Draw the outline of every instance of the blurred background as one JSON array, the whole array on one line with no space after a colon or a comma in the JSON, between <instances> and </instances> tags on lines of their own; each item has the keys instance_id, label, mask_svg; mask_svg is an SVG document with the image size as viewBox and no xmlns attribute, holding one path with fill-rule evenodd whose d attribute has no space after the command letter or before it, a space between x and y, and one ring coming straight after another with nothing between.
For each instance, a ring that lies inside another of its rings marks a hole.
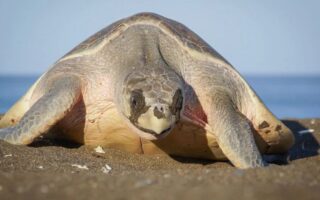
<instances>
[{"instance_id":1,"label":"blurred background","mask_svg":"<svg viewBox=\"0 0 320 200\"><path fill-rule=\"evenodd\" d=\"M159 1L141 0L134 1L130 0L70 0L66 1L58 0L54 1L44 0L21 1L15 0L0 0L0 113L4 113L28 88L31 84L57 60L74 47L88 37L116 20L144 11L154 12L183 23L200 36L229 61L240 72L256 91L273 113L282 118L305 118L320 117L320 66L319 62L320 54L320 2L315 0L302 1L298 0L243 1L183 0L163 0Z\"/></svg>"}]
</instances>

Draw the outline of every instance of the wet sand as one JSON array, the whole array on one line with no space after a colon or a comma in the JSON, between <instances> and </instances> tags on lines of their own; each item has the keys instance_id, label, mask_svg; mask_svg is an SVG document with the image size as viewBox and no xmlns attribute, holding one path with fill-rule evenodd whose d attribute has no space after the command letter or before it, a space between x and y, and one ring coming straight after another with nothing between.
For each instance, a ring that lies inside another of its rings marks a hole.
<instances>
[{"instance_id":1,"label":"wet sand","mask_svg":"<svg viewBox=\"0 0 320 200\"><path fill-rule=\"evenodd\" d=\"M264 168L241 170L237 169L227 162L217 162L189 159L159 155L152 156L132 154L110 149L105 149L105 154L97 153L92 149L63 142L41 140L30 146L16 146L0 141L0 199L131 199L273 199L320 199L320 158L319 154L320 130L320 119L283 120L294 133L296 138L296 144L289 153L289 155L278 156L266 158L276 163ZM106 164L112 169L106 168Z\"/></svg>"}]
</instances>

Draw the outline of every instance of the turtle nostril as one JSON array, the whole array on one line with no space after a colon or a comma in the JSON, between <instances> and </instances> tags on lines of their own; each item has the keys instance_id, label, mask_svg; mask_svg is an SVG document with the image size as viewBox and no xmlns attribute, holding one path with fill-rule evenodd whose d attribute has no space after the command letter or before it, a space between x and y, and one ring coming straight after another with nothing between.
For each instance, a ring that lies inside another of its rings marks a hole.
<instances>
[{"instance_id":1,"label":"turtle nostril","mask_svg":"<svg viewBox=\"0 0 320 200\"><path fill-rule=\"evenodd\" d=\"M164 109L163 106L155 106L154 109L154 114L158 119L163 118L165 117L164 113Z\"/></svg>"},{"instance_id":2,"label":"turtle nostril","mask_svg":"<svg viewBox=\"0 0 320 200\"><path fill-rule=\"evenodd\" d=\"M160 106L160 111L163 112L164 110L162 106Z\"/></svg>"}]
</instances>

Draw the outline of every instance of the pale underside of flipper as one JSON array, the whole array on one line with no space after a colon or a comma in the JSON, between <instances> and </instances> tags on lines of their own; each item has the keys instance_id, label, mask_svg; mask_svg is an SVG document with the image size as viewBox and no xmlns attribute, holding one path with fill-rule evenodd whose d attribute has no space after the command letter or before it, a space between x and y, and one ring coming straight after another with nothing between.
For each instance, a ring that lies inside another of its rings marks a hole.
<instances>
[{"instance_id":1,"label":"pale underside of flipper","mask_svg":"<svg viewBox=\"0 0 320 200\"><path fill-rule=\"evenodd\" d=\"M60 120L70 111L77 101L79 97L81 92L80 88L80 83L78 78L70 76L64 76L66 77L61 77L54 80L51 85L47 87L42 97L32 105L30 109L26 112L19 122L19 123L11 127L0 129L0 139L8 142L14 144L30 144L34 139L47 131L55 124Z\"/></svg>"}]
</instances>

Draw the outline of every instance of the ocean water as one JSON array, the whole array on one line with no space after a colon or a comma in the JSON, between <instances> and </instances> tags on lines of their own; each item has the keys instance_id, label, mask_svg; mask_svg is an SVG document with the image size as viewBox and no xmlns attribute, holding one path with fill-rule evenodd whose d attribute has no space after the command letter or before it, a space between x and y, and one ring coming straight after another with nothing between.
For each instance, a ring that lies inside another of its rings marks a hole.
<instances>
[{"instance_id":1,"label":"ocean water","mask_svg":"<svg viewBox=\"0 0 320 200\"><path fill-rule=\"evenodd\" d=\"M307 118L320 117L320 76L294 76L289 77L255 76L245 76L245 78L267 106L278 118ZM0 113L4 113L21 97L37 78L37 76L0 76Z\"/></svg>"}]
</instances>

